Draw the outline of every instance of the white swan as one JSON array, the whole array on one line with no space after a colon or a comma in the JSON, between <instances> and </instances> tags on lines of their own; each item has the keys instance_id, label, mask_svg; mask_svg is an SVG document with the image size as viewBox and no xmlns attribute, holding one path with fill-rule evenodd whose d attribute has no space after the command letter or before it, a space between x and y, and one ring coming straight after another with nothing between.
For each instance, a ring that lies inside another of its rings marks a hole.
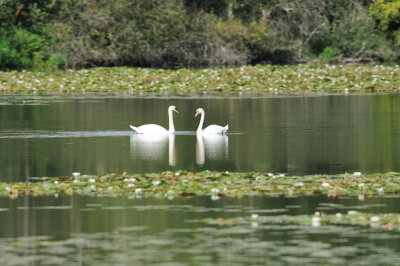
<instances>
[{"instance_id":1,"label":"white swan","mask_svg":"<svg viewBox=\"0 0 400 266\"><path fill-rule=\"evenodd\" d=\"M178 109L174 106L169 106L168 110L169 124L169 130L167 130L163 127L155 124L147 124L137 127L130 125L131 128L139 134L164 134L162 135L169 134L174 134L175 130L173 120L173 115L172 111L174 111L177 113L179 113Z\"/></svg>"},{"instance_id":2,"label":"white swan","mask_svg":"<svg viewBox=\"0 0 400 266\"><path fill-rule=\"evenodd\" d=\"M200 121L196 134L200 135L217 134L225 134L229 127L229 125L227 125L224 127L217 125L210 125L207 127L203 129L203 126L205 114L204 110L202 108L198 108L196 111L195 117L199 114L201 114L201 118Z\"/></svg>"}]
</instances>

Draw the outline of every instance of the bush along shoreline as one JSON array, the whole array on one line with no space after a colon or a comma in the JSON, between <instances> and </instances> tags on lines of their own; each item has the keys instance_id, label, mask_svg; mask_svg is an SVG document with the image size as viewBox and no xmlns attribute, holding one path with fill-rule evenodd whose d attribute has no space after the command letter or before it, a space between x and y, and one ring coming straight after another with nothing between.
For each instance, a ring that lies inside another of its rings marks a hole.
<instances>
[{"instance_id":1,"label":"bush along shoreline","mask_svg":"<svg viewBox=\"0 0 400 266\"><path fill-rule=\"evenodd\" d=\"M179 67L228 67L252 64L291 64L311 62L336 63L396 64L400 63L400 6L398 1L384 0L302 0L251 1L245 0L212 1L192 0L122 0L108 1L98 0L86 1L82 0L66 1L43 0L39 1L23 0L1 0L0 5L0 69L65 68L83 68L107 66L160 67L164 68Z\"/></svg>"}]
</instances>

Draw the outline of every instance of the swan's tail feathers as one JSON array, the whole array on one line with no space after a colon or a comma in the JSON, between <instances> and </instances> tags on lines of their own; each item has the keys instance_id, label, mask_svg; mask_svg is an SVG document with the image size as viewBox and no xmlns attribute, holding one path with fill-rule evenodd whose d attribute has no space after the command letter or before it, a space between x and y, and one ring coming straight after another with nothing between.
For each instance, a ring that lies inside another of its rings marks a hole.
<instances>
[{"instance_id":1,"label":"swan's tail feathers","mask_svg":"<svg viewBox=\"0 0 400 266\"><path fill-rule=\"evenodd\" d=\"M224 127L223 134L226 134L226 132L229 128L229 124L228 124Z\"/></svg>"},{"instance_id":2,"label":"swan's tail feathers","mask_svg":"<svg viewBox=\"0 0 400 266\"><path fill-rule=\"evenodd\" d=\"M138 128L131 125L130 124L130 128L137 132L137 133L142 134L143 132Z\"/></svg>"}]
</instances>

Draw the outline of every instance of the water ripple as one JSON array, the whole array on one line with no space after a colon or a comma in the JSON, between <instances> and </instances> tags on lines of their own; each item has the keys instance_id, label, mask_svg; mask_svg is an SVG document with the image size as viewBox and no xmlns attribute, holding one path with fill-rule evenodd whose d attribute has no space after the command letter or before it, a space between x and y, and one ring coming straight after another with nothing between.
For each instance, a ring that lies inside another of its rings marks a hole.
<instances>
[{"instance_id":1,"label":"water ripple","mask_svg":"<svg viewBox=\"0 0 400 266\"><path fill-rule=\"evenodd\" d=\"M74 138L97 137L114 137L129 136L133 133L130 131L18 131L16 132L4 132L0 133L0 138L20 138L24 139L29 138Z\"/></svg>"},{"instance_id":2,"label":"water ripple","mask_svg":"<svg viewBox=\"0 0 400 266\"><path fill-rule=\"evenodd\" d=\"M111 130L101 131L50 131L39 130L35 131L6 131L0 132L0 139L20 139L43 138L80 138L101 137L118 137L129 136L135 134L137 134L132 131L115 131ZM193 131L176 131L174 135L191 135L195 136L197 132ZM239 133L229 133L232 134L241 134Z\"/></svg>"}]
</instances>

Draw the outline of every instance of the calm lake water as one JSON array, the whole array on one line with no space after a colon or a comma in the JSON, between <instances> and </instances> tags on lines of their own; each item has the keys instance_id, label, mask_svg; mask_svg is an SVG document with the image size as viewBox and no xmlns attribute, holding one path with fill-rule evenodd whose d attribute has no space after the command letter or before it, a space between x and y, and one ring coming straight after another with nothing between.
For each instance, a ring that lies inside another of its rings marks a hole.
<instances>
[{"instance_id":1,"label":"calm lake water","mask_svg":"<svg viewBox=\"0 0 400 266\"><path fill-rule=\"evenodd\" d=\"M202 170L255 171L294 174L330 174L359 171L367 173L394 171L400 171L400 95L378 95L362 96L343 96L246 98L132 98L1 98L0 103L0 181L23 181L30 177L41 176L64 176L78 171L82 174L133 173L159 172L169 170L183 170L198 171ZM169 138L150 138L136 135L128 126L155 123L168 128L167 107L175 104L181 113L173 115L177 134ZM230 125L228 136L208 138L197 138L195 134L200 118L193 115L198 106L206 109L205 124Z\"/></svg>"},{"instance_id":2,"label":"calm lake water","mask_svg":"<svg viewBox=\"0 0 400 266\"><path fill-rule=\"evenodd\" d=\"M223 218L248 217L252 214L267 215L288 214L292 215L313 213L319 209L327 213L346 213L350 210L370 212L400 212L400 198L366 198L361 201L355 198L299 197L284 198L258 197L247 197L240 199L222 199L214 201L207 197L198 197L191 199L159 200L153 199L99 198L76 196L55 198L43 197L21 197L15 200L0 197L0 206L8 206L0 210L0 218L2 222L0 229L0 265L155 265L266 265L287 265L300 263L310 265L396 265L400 259L400 234L368 227L334 226L315 227L300 225L259 225L255 222L250 225L236 224L232 226L209 225L203 221L207 218Z\"/></svg>"},{"instance_id":3,"label":"calm lake water","mask_svg":"<svg viewBox=\"0 0 400 266\"><path fill-rule=\"evenodd\" d=\"M37 176L63 176L78 172L82 174L131 173L159 172L169 170L202 170L255 171L292 174L331 174L359 171L364 173L400 171L400 95L346 95L340 96L282 96L245 98L179 97L63 97L1 96L0 101L0 181L25 181ZM20 197L14 200L0 197L0 265L88 265L92 264L113 265L167 265L263 265L313 264L392 265L400 261L400 234L368 227L334 226L315 227L295 225L246 225L222 226L206 224L203 220L209 218L249 217L255 213L260 215L301 214L312 214L317 211L332 213L354 210L376 213L400 213L400 199L387 197L343 198L311 197L247 197L240 199L220 199L215 201L208 197L197 197L190 199L161 200L145 198L104 198L60 195L59 197ZM167 109L169 105L178 106L180 113L174 115L176 136L155 139L136 135L128 126L153 123L168 127ZM200 119L193 114L198 107L203 107L206 113L205 124L230 125L229 135L211 138L197 138L195 133Z\"/></svg>"}]
</instances>

